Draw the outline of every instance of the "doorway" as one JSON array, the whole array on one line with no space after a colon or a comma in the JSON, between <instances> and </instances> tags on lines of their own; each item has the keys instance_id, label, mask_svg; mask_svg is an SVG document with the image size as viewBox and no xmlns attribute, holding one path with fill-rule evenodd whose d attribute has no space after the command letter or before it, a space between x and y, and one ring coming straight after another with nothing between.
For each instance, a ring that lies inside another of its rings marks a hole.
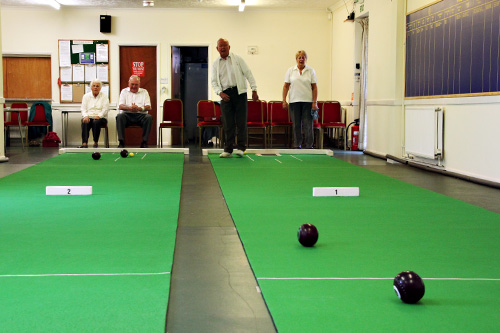
<instances>
[{"instance_id":1,"label":"doorway","mask_svg":"<svg viewBox=\"0 0 500 333\"><path fill-rule=\"evenodd\" d=\"M185 143L194 143L198 140L197 121L197 104L199 100L208 100L208 46L171 46L172 58L172 98L182 99L183 105L185 132L184 137Z\"/></svg>"},{"instance_id":2,"label":"doorway","mask_svg":"<svg viewBox=\"0 0 500 333\"><path fill-rule=\"evenodd\" d=\"M119 46L120 75L120 91L128 86L129 77L134 74L133 65L134 61L143 63L143 71L141 70L139 74L140 80L140 87L148 91L151 101L151 111L148 112L153 118L152 130L147 144L151 146L156 146L157 142L157 116L158 112L157 107L157 46ZM131 146L139 146L142 140L142 129L138 128L127 128L125 131L125 137L126 145Z\"/></svg>"}]
</instances>

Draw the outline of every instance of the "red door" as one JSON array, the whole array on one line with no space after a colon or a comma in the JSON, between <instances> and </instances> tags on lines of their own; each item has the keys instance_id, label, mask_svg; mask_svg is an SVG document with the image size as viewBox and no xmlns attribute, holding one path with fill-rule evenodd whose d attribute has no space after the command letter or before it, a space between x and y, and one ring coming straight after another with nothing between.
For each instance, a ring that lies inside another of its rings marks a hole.
<instances>
[{"instance_id":1,"label":"red door","mask_svg":"<svg viewBox=\"0 0 500 333\"><path fill-rule=\"evenodd\" d=\"M120 91L124 88L128 87L128 80L133 73L134 63L141 62L144 64L144 71L141 66L139 72L144 76L140 76L140 87L147 90L150 96L152 110L149 112L153 118L151 133L149 138L148 145L153 146L157 146L157 74L157 58L156 60L157 50L156 46L120 46ZM127 128L125 132L125 138L127 146L140 146L142 134L142 129L132 128Z\"/></svg>"}]
</instances>

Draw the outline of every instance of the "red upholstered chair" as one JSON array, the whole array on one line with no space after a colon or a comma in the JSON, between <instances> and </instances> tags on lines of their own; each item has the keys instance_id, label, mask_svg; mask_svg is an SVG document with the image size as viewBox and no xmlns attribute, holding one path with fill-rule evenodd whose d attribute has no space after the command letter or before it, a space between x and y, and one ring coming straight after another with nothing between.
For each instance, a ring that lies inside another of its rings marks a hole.
<instances>
[{"instance_id":1,"label":"red upholstered chair","mask_svg":"<svg viewBox=\"0 0 500 333\"><path fill-rule=\"evenodd\" d=\"M341 105L338 101L325 101L322 108L321 125L322 129L327 131L329 137L336 138L343 141L343 146L344 150L346 149L345 144L344 136L345 130L345 117L344 110Z\"/></svg>"},{"instance_id":2,"label":"red upholstered chair","mask_svg":"<svg viewBox=\"0 0 500 333\"><path fill-rule=\"evenodd\" d=\"M215 105L216 118L220 120L218 121L221 121L221 126L219 127L219 131L218 136L219 134L218 140L219 138L219 147L222 147L223 141L224 143L223 127L222 118L221 107L220 103L214 103Z\"/></svg>"},{"instance_id":3,"label":"red upholstered chair","mask_svg":"<svg viewBox=\"0 0 500 333\"><path fill-rule=\"evenodd\" d=\"M262 104L264 105L263 106L264 122L266 127L267 133L266 142L268 146L269 144L269 140L270 124L269 107L267 102L266 102Z\"/></svg>"},{"instance_id":4,"label":"red upholstered chair","mask_svg":"<svg viewBox=\"0 0 500 333\"><path fill-rule=\"evenodd\" d=\"M315 136L316 143L316 147L320 149L323 149L323 139L322 118L322 111L324 102L317 101L319 112L318 110L318 115L319 115L318 119L313 121L313 130L318 132Z\"/></svg>"},{"instance_id":5,"label":"red upholstered chair","mask_svg":"<svg viewBox=\"0 0 500 333\"><path fill-rule=\"evenodd\" d=\"M184 133L183 110L183 105L182 100L178 99L166 99L163 104L163 117L162 121L159 125L159 133L160 147L162 147L162 130L166 128L176 128L180 129L181 135L181 146L184 146Z\"/></svg>"},{"instance_id":6,"label":"red upholstered chair","mask_svg":"<svg viewBox=\"0 0 500 333\"><path fill-rule=\"evenodd\" d=\"M13 126L19 126L18 118L18 114L20 116L21 120L21 125L25 127L28 120L28 108L26 103L12 103L10 107L12 109L25 109L25 111L12 112L11 115L9 123L14 123ZM5 126L7 126L7 122L5 122Z\"/></svg>"},{"instance_id":7,"label":"red upholstered chair","mask_svg":"<svg viewBox=\"0 0 500 333\"><path fill-rule=\"evenodd\" d=\"M9 112L10 116L10 120L7 119L7 113L4 113L4 129L5 143L6 141L7 130L11 127L20 127L19 129L22 136L21 131L23 127L25 130L25 136L27 136L28 109L26 103L12 103L10 107L13 109L26 109L26 111ZM20 122L18 121L20 117Z\"/></svg>"},{"instance_id":8,"label":"red upholstered chair","mask_svg":"<svg viewBox=\"0 0 500 333\"><path fill-rule=\"evenodd\" d=\"M47 120L45 114L45 109L43 105L39 104L35 106L35 113L33 118L32 121L28 121L27 124L28 128L31 127L46 127L46 134L49 132L50 124ZM26 135L26 143L28 146L28 135Z\"/></svg>"},{"instance_id":9,"label":"red upholstered chair","mask_svg":"<svg viewBox=\"0 0 500 333\"><path fill-rule=\"evenodd\" d=\"M269 126L269 145L272 149L273 143L273 133L275 128L283 128L286 139L287 147L290 143L290 134L292 127L292 123L290 119L289 111L282 108L282 101L269 101L268 104Z\"/></svg>"},{"instance_id":10,"label":"red upholstered chair","mask_svg":"<svg viewBox=\"0 0 500 333\"><path fill-rule=\"evenodd\" d=\"M265 122L264 111L268 107L264 107L267 103L264 101L259 100L255 101L251 100L248 100L247 132L246 145L249 146L249 134L250 130L256 129L258 130L262 130L262 135L264 146L264 148L267 148L267 127Z\"/></svg>"},{"instance_id":11,"label":"red upholstered chair","mask_svg":"<svg viewBox=\"0 0 500 333\"><path fill-rule=\"evenodd\" d=\"M214 103L215 109L216 118L219 120L223 119L222 118L222 114L221 107L220 103Z\"/></svg>"},{"instance_id":12,"label":"red upholstered chair","mask_svg":"<svg viewBox=\"0 0 500 333\"><path fill-rule=\"evenodd\" d=\"M197 126L199 130L199 144L201 148L202 128L207 127L217 127L220 137L222 137L222 124L221 119L220 104L219 107L219 111L216 110L216 103L210 100L200 100L197 105L197 119L198 123ZM220 139L219 142L220 145Z\"/></svg>"}]
</instances>

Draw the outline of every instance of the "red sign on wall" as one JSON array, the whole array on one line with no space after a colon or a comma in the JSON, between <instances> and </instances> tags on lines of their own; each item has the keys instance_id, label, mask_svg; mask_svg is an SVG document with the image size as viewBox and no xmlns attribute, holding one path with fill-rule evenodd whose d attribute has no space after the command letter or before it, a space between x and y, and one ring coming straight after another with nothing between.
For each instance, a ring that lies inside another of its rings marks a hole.
<instances>
[{"instance_id":1,"label":"red sign on wall","mask_svg":"<svg viewBox=\"0 0 500 333\"><path fill-rule=\"evenodd\" d=\"M144 77L145 69L145 65L144 61L133 61L132 64L132 74L140 77Z\"/></svg>"}]
</instances>

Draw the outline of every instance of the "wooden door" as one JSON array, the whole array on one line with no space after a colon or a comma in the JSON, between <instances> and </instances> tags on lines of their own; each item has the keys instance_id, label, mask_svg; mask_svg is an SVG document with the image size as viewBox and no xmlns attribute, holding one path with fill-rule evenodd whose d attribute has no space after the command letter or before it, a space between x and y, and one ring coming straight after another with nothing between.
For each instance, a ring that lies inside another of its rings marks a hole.
<instances>
[{"instance_id":1,"label":"wooden door","mask_svg":"<svg viewBox=\"0 0 500 333\"><path fill-rule=\"evenodd\" d=\"M15 98L52 99L51 84L51 57L6 57L3 58L3 94L5 98Z\"/></svg>"},{"instance_id":2,"label":"wooden door","mask_svg":"<svg viewBox=\"0 0 500 333\"><path fill-rule=\"evenodd\" d=\"M150 96L152 110L148 112L153 118L153 122L151 132L148 143L151 146L156 146L157 142L157 58L156 60L157 50L156 46L120 46L120 91L128 86L128 81L133 72L133 62L144 62L144 72L142 77L140 74L140 87L147 90ZM127 128L125 132L125 138L127 146L137 146L141 144L142 129L132 128Z\"/></svg>"}]
</instances>

